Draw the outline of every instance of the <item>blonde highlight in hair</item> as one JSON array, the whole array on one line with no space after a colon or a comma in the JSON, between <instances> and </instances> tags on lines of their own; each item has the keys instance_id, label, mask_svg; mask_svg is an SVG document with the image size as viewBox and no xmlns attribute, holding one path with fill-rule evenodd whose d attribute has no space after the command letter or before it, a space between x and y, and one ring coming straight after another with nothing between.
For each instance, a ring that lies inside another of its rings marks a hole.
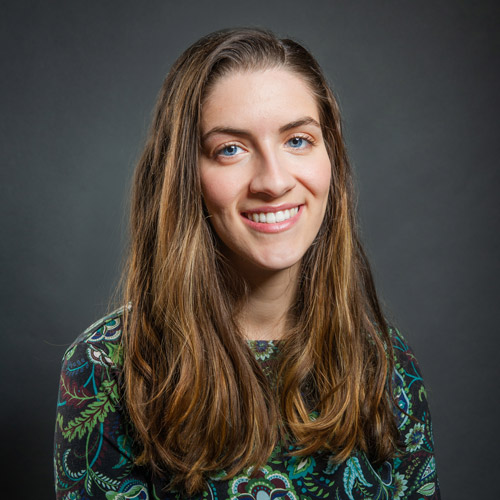
<instances>
[{"instance_id":1,"label":"blonde highlight in hair","mask_svg":"<svg viewBox=\"0 0 500 500\"><path fill-rule=\"evenodd\" d=\"M350 169L343 140L338 105L315 59L297 42L279 39L263 30L241 29L217 32L201 39L181 55L167 76L159 97L151 132L135 173L131 214L131 247L127 276L126 301L133 305L127 313L124 340L124 381L126 404L140 447L139 462L148 465L155 474L171 478L170 488L180 488L190 495L203 489L205 477L223 469L229 478L248 465L264 465L277 441L289 433L297 448L294 454L303 455L326 449L339 461L346 459L355 448L365 451L374 462L381 462L394 454L397 434L388 389L393 365L388 330L379 306L370 270L356 232ZM332 164L332 181L325 217L317 238L304 256L296 300L291 313L294 324L282 342L277 390L271 387L235 323L234 310L246 287L221 254L219 242L210 225L202 199L198 165L200 145L200 118L203 101L216 81L227 73L275 67L287 69L305 79L318 104L323 135Z\"/></svg>"}]
</instances>

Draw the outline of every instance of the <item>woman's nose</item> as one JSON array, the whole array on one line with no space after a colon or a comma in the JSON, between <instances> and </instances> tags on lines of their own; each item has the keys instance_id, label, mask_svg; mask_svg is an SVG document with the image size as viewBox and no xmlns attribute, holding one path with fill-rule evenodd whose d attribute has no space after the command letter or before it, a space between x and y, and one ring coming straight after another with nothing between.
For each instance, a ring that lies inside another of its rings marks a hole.
<instances>
[{"instance_id":1,"label":"woman's nose","mask_svg":"<svg viewBox=\"0 0 500 500\"><path fill-rule=\"evenodd\" d=\"M280 157L279 153L267 151L260 155L256 159L255 172L250 183L250 191L255 194L264 194L273 198L279 198L295 187L296 181L290 170L285 157Z\"/></svg>"}]
</instances>

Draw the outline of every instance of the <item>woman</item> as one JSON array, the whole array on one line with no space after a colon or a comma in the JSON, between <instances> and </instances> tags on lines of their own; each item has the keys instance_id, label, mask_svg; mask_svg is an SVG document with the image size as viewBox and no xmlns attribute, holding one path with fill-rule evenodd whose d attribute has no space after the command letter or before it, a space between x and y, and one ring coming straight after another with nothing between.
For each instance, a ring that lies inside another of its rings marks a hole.
<instances>
[{"instance_id":1,"label":"woman","mask_svg":"<svg viewBox=\"0 0 500 500\"><path fill-rule=\"evenodd\" d=\"M198 41L177 60L164 82L148 142L136 171L131 220L132 239L125 301L128 305L90 327L64 355L56 429L55 462L57 498L327 498L439 498L429 415L424 389L415 359L401 335L388 327L379 306L369 266L356 233L350 169L342 137L338 107L316 61L301 45L261 30L239 29L214 33Z\"/></svg>"}]
</instances>

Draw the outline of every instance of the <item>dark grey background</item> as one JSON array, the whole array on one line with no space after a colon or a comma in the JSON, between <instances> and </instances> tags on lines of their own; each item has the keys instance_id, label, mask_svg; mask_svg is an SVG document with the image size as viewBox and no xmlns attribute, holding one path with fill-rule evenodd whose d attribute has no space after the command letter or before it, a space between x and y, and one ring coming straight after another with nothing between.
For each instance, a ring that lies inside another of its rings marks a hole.
<instances>
[{"instance_id":1,"label":"dark grey background","mask_svg":"<svg viewBox=\"0 0 500 500\"><path fill-rule=\"evenodd\" d=\"M156 94L169 67L182 50L206 32L228 26L257 25L300 39L318 56L341 102L350 153L359 182L359 211L364 237L388 311L413 345L425 375L433 411L438 467L445 499L493 498L497 489L499 432L498 353L499 245L497 204L499 141L498 1L424 1L220 1L122 1L90 1L2 2L1 25L2 78L1 165L2 352L1 357L2 498L52 499L52 440L60 360L66 346L89 324L106 311L120 269L126 232L126 202L130 177L145 136Z\"/></svg>"}]
</instances>

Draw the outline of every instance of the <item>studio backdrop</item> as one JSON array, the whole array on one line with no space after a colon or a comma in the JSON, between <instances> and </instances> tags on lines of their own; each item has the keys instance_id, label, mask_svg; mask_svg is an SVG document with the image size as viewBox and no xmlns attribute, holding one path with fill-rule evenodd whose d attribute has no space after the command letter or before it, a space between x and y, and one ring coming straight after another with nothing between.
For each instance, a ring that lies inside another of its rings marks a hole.
<instances>
[{"instance_id":1,"label":"studio backdrop","mask_svg":"<svg viewBox=\"0 0 500 500\"><path fill-rule=\"evenodd\" d=\"M156 95L171 64L184 48L204 34L223 27L260 26L299 40L313 52L326 72L341 105L350 158L356 174L360 226L388 318L401 329L418 356L429 393L443 499L497 498L499 397L496 382L498 378L499 243L498 218L499 151L498 2L490 1L276 1L183 1L39 2L23 0L3 4L0 21L2 54L1 189L2 230L0 239L2 266L1 294L2 346L0 357L2 404L2 498L53 499L53 435L61 356L77 335L109 309L119 279L127 237L128 195L132 173L146 136Z\"/></svg>"}]
</instances>

